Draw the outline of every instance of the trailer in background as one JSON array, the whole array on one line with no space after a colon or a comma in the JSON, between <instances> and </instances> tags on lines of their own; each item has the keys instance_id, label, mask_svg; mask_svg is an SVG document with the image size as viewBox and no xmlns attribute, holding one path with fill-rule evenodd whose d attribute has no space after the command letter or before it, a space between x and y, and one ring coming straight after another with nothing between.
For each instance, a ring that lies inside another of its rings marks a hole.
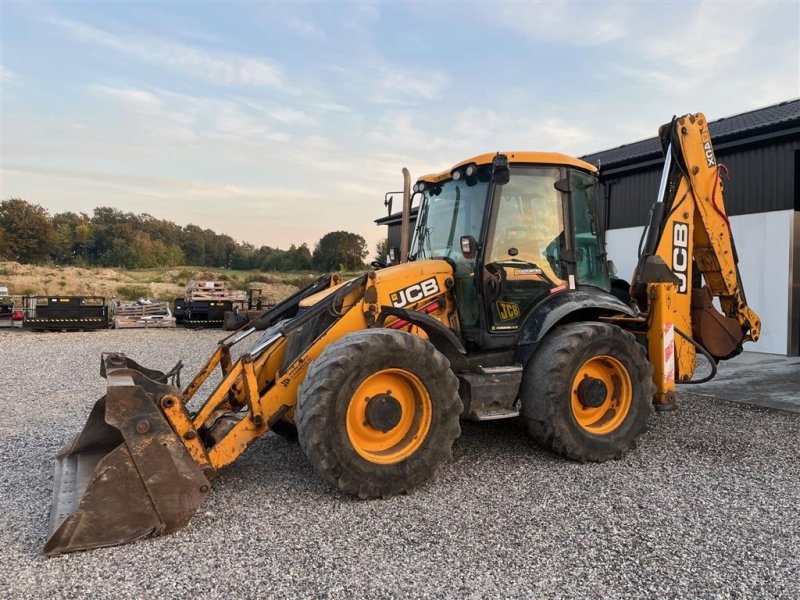
<instances>
[{"instance_id":1,"label":"trailer in background","mask_svg":"<svg viewBox=\"0 0 800 600\"><path fill-rule=\"evenodd\" d=\"M258 318L278 304L274 294L267 293L267 283L261 284L256 283L251 285L247 293L247 302L246 306L240 307L234 307L232 310L225 313L224 318L223 329L230 331L236 330L253 320Z\"/></svg>"},{"instance_id":2,"label":"trailer in background","mask_svg":"<svg viewBox=\"0 0 800 600\"><path fill-rule=\"evenodd\" d=\"M20 321L21 311L17 310L15 312L15 299L9 295L9 289L5 286L0 286L0 328L4 328L20 326L16 324ZM14 319L16 312L17 320Z\"/></svg>"},{"instance_id":3,"label":"trailer in background","mask_svg":"<svg viewBox=\"0 0 800 600\"><path fill-rule=\"evenodd\" d=\"M27 296L22 299L23 324L24 329L40 331L53 330L84 330L107 329L111 325L110 308L105 297L99 296Z\"/></svg>"},{"instance_id":4,"label":"trailer in background","mask_svg":"<svg viewBox=\"0 0 800 600\"><path fill-rule=\"evenodd\" d=\"M243 291L230 288L225 282L217 281L196 282L192 280L187 287L185 298L174 299L173 311L177 324L191 328L222 328L226 312L244 308L247 303L247 296Z\"/></svg>"}]
</instances>

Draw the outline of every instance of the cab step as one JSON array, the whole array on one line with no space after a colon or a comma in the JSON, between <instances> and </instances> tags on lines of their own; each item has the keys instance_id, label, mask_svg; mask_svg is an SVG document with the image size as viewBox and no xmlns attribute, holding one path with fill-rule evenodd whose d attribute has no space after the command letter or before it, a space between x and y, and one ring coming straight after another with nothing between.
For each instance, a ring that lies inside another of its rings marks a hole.
<instances>
[{"instance_id":1,"label":"cab step","mask_svg":"<svg viewBox=\"0 0 800 600\"><path fill-rule=\"evenodd\" d=\"M523 369L521 365L516 365L485 367L479 366L475 372L463 373L459 374L460 386L459 392L465 407L461 417L476 421L482 421L512 418L519 416L519 410L515 407L523 374Z\"/></svg>"},{"instance_id":2,"label":"cab step","mask_svg":"<svg viewBox=\"0 0 800 600\"><path fill-rule=\"evenodd\" d=\"M513 418L518 417L520 413L518 409L513 408L495 407L480 407L482 408L473 409L470 414L470 419L477 421L486 421Z\"/></svg>"},{"instance_id":3,"label":"cab step","mask_svg":"<svg viewBox=\"0 0 800 600\"><path fill-rule=\"evenodd\" d=\"M489 375L493 374L497 374L522 373L523 369L522 365L518 364L513 364L515 365L503 366L489 367L479 366L478 371L483 374Z\"/></svg>"}]
</instances>

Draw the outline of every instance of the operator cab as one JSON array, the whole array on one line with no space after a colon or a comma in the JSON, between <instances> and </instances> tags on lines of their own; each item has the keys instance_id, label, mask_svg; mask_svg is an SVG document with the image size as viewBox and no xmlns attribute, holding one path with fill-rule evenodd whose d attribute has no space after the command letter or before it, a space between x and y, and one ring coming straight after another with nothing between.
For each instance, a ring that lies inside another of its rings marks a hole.
<instances>
[{"instance_id":1,"label":"operator cab","mask_svg":"<svg viewBox=\"0 0 800 600\"><path fill-rule=\"evenodd\" d=\"M533 307L554 294L586 286L610 292L610 278L597 218L595 197L596 169L588 163L557 153L518 153L486 154L464 161L449 171L420 178L412 190L420 197L418 217L409 259L445 259L453 266L462 336L469 346L486 349L499 348L515 343L518 331Z\"/></svg>"}]
</instances>

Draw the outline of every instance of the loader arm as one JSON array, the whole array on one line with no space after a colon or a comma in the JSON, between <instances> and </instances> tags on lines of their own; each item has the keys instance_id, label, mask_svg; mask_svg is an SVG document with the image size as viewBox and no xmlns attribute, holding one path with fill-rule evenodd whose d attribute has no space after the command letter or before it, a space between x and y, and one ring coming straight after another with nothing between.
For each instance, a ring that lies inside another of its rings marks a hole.
<instances>
[{"instance_id":1,"label":"loader arm","mask_svg":"<svg viewBox=\"0 0 800 600\"><path fill-rule=\"evenodd\" d=\"M706 118L702 113L683 116L662 127L659 132L665 159L657 201L652 208L638 263L632 279L632 294L649 316L648 345L661 401L669 403L675 382L690 383L695 370L696 353L698 349L714 361L730 358L741 352L743 342L758 340L761 324L758 315L748 306L738 267L738 259L724 200L723 185L724 168L716 160ZM713 299L719 303L722 314L714 307ZM670 348L674 337L674 355Z\"/></svg>"},{"instance_id":2,"label":"loader arm","mask_svg":"<svg viewBox=\"0 0 800 600\"><path fill-rule=\"evenodd\" d=\"M141 538L166 533L184 526L211 488L208 481L280 421L292 421L299 390L310 364L328 347L349 334L376 326L416 332L419 337L427 337L417 321L434 320L443 328L449 326L455 308L448 295L453 269L444 261L424 261L396 266L392 271L371 272L339 284L337 276L323 276L248 326L222 339L209 359L183 391L169 382L171 375L176 383L180 364L168 374L146 368L120 353L103 354L100 373L109 381L106 395L98 400L83 431L61 450L56 461L55 486L49 537L43 552L51 555L125 543ZM391 306L398 291L409 300L407 321L382 309ZM196 409L193 401L218 367L222 379ZM263 328L252 347L233 361L232 347L254 337Z\"/></svg>"}]
</instances>

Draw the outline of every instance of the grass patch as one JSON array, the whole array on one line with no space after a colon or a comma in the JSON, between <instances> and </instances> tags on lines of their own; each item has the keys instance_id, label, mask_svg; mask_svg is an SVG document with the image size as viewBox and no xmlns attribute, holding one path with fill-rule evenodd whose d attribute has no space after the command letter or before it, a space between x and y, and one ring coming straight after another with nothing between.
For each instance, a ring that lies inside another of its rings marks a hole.
<instances>
[{"instance_id":1,"label":"grass patch","mask_svg":"<svg viewBox=\"0 0 800 600\"><path fill-rule=\"evenodd\" d=\"M176 294L169 291L162 291L157 293L153 296L150 297L155 300L167 302L171 304L175 299L177 297L183 296L183 294L181 293Z\"/></svg>"},{"instance_id":2,"label":"grass patch","mask_svg":"<svg viewBox=\"0 0 800 600\"><path fill-rule=\"evenodd\" d=\"M149 286L133 285L125 285L116 287L116 292L118 297L124 300L137 300L141 298L147 298L149 295Z\"/></svg>"}]
</instances>

